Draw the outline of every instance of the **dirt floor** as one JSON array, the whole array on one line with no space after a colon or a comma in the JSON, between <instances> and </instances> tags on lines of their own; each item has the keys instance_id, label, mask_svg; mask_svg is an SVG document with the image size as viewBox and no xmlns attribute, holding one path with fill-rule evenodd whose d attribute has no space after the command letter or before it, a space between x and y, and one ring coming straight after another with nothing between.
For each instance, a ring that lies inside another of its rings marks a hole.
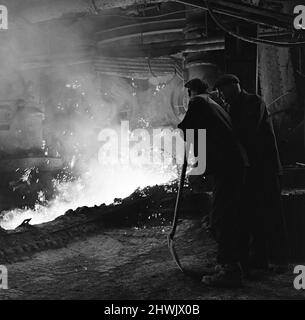
<instances>
[{"instance_id":1,"label":"dirt floor","mask_svg":"<svg viewBox=\"0 0 305 320\"><path fill-rule=\"evenodd\" d=\"M143 229L129 228L103 231L89 238L74 243L63 249L44 251L25 261L8 265L9 277L9 290L0 290L0 299L148 299L190 299L194 300L217 299L305 299L305 292L296 291L293 287L293 272L283 275L264 274L260 280L255 282L245 282L244 288L232 290L209 288L204 286L199 282L186 277L178 270L169 253L167 246L167 234L170 227L153 227ZM185 220L179 225L176 246L183 264L194 270L211 264L215 255L215 245L208 239L197 220Z\"/></svg>"}]
</instances>

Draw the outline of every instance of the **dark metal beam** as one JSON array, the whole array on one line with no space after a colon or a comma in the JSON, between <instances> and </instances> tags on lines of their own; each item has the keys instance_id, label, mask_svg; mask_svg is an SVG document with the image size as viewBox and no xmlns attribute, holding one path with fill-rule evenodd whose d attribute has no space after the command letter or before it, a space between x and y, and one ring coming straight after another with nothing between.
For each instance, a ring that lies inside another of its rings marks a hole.
<instances>
[{"instance_id":1,"label":"dark metal beam","mask_svg":"<svg viewBox=\"0 0 305 320\"><path fill-rule=\"evenodd\" d=\"M293 25L293 15L286 14L263 8L258 7L251 5L234 1L214 0L208 0L211 5L212 5L214 12L227 16L231 16L240 20L244 20L255 23L261 25L277 27L282 28L291 29ZM194 7L199 8L203 10L208 10L204 0L175 0L175 2Z\"/></svg>"},{"instance_id":2,"label":"dark metal beam","mask_svg":"<svg viewBox=\"0 0 305 320\"><path fill-rule=\"evenodd\" d=\"M152 21L126 25L114 28L104 30L100 31L95 34L95 39L100 42L106 43L139 36L144 36L147 34L156 34L176 32L182 32L185 26L186 21L184 17L181 19L171 19Z\"/></svg>"},{"instance_id":3,"label":"dark metal beam","mask_svg":"<svg viewBox=\"0 0 305 320\"><path fill-rule=\"evenodd\" d=\"M213 51L224 50L225 46L225 42L223 38L216 37L218 38L212 38L202 39L198 41L198 39L191 40L169 41L164 42L139 45L134 45L126 46L122 51L122 47L119 44L111 46L99 45L99 52L106 56L121 57L119 56L132 57L158 57L172 55L179 53L189 53L200 52Z\"/></svg>"}]
</instances>

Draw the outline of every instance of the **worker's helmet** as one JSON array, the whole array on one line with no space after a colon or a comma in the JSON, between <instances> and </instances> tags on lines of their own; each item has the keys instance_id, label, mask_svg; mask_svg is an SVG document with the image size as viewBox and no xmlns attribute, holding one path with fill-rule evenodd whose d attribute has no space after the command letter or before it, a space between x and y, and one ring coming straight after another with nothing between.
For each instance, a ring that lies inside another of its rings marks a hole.
<instances>
[{"instance_id":1,"label":"worker's helmet","mask_svg":"<svg viewBox=\"0 0 305 320\"><path fill-rule=\"evenodd\" d=\"M195 78L190 80L185 84L185 88L187 88L189 90L195 91L199 93L199 94L204 93L206 92L209 87L208 83L205 81L198 78Z\"/></svg>"},{"instance_id":2,"label":"worker's helmet","mask_svg":"<svg viewBox=\"0 0 305 320\"><path fill-rule=\"evenodd\" d=\"M232 74L225 74L221 76L220 76L217 80L215 84L214 88L217 89L230 84L240 84L240 80L236 75Z\"/></svg>"}]
</instances>

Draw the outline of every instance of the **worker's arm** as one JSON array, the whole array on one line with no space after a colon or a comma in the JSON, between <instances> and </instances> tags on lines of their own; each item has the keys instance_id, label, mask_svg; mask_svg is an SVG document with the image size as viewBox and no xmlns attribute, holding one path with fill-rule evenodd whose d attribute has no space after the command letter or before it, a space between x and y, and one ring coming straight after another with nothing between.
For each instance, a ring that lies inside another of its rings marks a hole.
<instances>
[{"instance_id":1,"label":"worker's arm","mask_svg":"<svg viewBox=\"0 0 305 320\"><path fill-rule=\"evenodd\" d=\"M184 134L187 128L188 129L194 129L196 113L196 108L194 100L191 100L188 106L188 109L185 116L183 120L178 126L179 129L183 130Z\"/></svg>"},{"instance_id":2,"label":"worker's arm","mask_svg":"<svg viewBox=\"0 0 305 320\"><path fill-rule=\"evenodd\" d=\"M178 126L178 128L183 130L190 129L203 129L206 127L205 124L207 117L207 109L202 98L198 97L196 97L190 100L189 104L188 109L184 119L183 120Z\"/></svg>"},{"instance_id":3,"label":"worker's arm","mask_svg":"<svg viewBox=\"0 0 305 320\"><path fill-rule=\"evenodd\" d=\"M185 154L187 158L188 158L192 143L187 138L187 133L186 135L187 130L191 129L195 129L196 125L196 115L198 108L197 108L195 99L192 99L189 103L187 112L183 120L178 126L178 128L182 130L181 134L183 135L183 138L185 142Z\"/></svg>"},{"instance_id":4,"label":"worker's arm","mask_svg":"<svg viewBox=\"0 0 305 320\"><path fill-rule=\"evenodd\" d=\"M190 101L187 112L184 119L183 120L178 126L178 128L182 130L181 134L185 142L185 155L188 155L191 146L190 143L187 142L186 135L186 130L192 128L194 124L192 118L193 120L194 111L194 107L192 104Z\"/></svg>"},{"instance_id":5,"label":"worker's arm","mask_svg":"<svg viewBox=\"0 0 305 320\"><path fill-rule=\"evenodd\" d=\"M204 104L204 100L200 97L196 97L191 100L189 104L188 110L184 119L177 127L183 131L184 139L186 142L186 152L189 156L189 150L193 150L194 157L198 157L198 129L205 129L205 125L206 117L205 113L207 108ZM192 130L194 131L187 134L187 130ZM190 148L193 144L193 149Z\"/></svg>"}]
</instances>

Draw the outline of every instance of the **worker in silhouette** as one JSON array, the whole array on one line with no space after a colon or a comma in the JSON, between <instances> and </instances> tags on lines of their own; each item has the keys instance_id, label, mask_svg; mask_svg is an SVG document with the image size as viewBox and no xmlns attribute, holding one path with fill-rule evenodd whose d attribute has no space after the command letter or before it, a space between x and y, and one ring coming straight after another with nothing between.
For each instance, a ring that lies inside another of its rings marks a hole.
<instances>
[{"instance_id":1,"label":"worker in silhouette","mask_svg":"<svg viewBox=\"0 0 305 320\"><path fill-rule=\"evenodd\" d=\"M248 163L246 153L236 137L234 133L230 117L226 111L215 102L207 92L208 85L200 79L192 79L184 86L187 88L190 99L187 112L184 119L177 127L182 129L186 138L186 129L206 129L206 173L213 176L215 183L214 202L211 217L211 231L218 244L217 265L216 271L214 275L203 277L202 282L209 285L216 286L226 286L233 287L242 285L242 275L239 263L240 259L239 255L240 251L239 232L240 228L239 221L241 196L244 180L245 169ZM195 139L194 146L202 142ZM197 154L195 146L194 154Z\"/></svg>"},{"instance_id":2,"label":"worker in silhouette","mask_svg":"<svg viewBox=\"0 0 305 320\"><path fill-rule=\"evenodd\" d=\"M250 237L247 241L244 239L240 241L245 245L243 249L244 264L244 268L260 268L267 269L270 262L279 267L287 268L287 236L281 201L281 196L280 177L282 170L276 139L273 128L272 121L268 114L267 108L262 98L255 94L250 94L241 88L240 80L234 75L228 74L220 77L217 81L215 85L225 100L230 106L228 112L232 120L233 127L248 155L250 167L247 171L244 199L245 209L243 210L246 214L242 217L245 231L249 231ZM249 242L252 241L252 254L249 255Z\"/></svg>"}]
</instances>

